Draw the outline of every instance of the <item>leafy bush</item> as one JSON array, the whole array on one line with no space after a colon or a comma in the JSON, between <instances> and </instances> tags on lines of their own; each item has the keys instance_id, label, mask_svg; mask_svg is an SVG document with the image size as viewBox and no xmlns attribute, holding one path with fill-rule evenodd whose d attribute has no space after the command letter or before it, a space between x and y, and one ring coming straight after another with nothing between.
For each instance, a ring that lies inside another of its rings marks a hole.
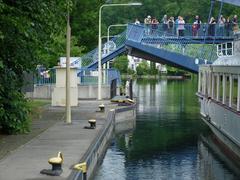
<instances>
[{"instance_id":1,"label":"leafy bush","mask_svg":"<svg viewBox=\"0 0 240 180\"><path fill-rule=\"evenodd\" d=\"M10 134L27 132L29 129L29 108L26 100L21 92L21 88L23 84L23 76L24 72L28 72L35 71L36 66L39 64L55 64L58 51L65 52L65 45L64 48L59 47L59 42L65 35L64 30L66 26L66 9L67 5L65 0L51 1L34 1L24 0L4 1L0 0L0 50L1 48L0 60L0 125L3 131ZM74 52L79 53L78 49Z\"/></svg>"},{"instance_id":2,"label":"leafy bush","mask_svg":"<svg viewBox=\"0 0 240 180\"><path fill-rule=\"evenodd\" d=\"M150 69L148 63L146 61L142 61L137 67L136 69L137 73L137 75L148 75Z\"/></svg>"},{"instance_id":3,"label":"leafy bush","mask_svg":"<svg viewBox=\"0 0 240 180\"><path fill-rule=\"evenodd\" d=\"M121 74L126 74L128 69L128 61L127 56L119 56L121 57L117 57L115 61L113 62L113 66L114 68L119 70Z\"/></svg>"},{"instance_id":4,"label":"leafy bush","mask_svg":"<svg viewBox=\"0 0 240 180\"><path fill-rule=\"evenodd\" d=\"M132 75L136 74L135 73L135 71L129 68L127 70L127 74Z\"/></svg>"},{"instance_id":5,"label":"leafy bush","mask_svg":"<svg viewBox=\"0 0 240 180\"><path fill-rule=\"evenodd\" d=\"M0 105L1 103L0 112L0 124L2 127L2 131L8 134L23 133L25 133L29 131L29 125L30 121L28 117L29 112L29 108L27 104L27 100L26 100L21 92L17 92L17 91L12 90L7 92L5 90L5 94L6 95L2 96L2 90L1 93Z\"/></svg>"}]
</instances>

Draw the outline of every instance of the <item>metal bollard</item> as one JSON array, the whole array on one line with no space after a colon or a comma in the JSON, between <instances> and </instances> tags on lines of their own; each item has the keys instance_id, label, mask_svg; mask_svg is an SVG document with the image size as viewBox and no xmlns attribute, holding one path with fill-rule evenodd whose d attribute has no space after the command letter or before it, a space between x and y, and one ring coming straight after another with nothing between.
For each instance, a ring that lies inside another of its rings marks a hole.
<instances>
[{"instance_id":1,"label":"metal bollard","mask_svg":"<svg viewBox=\"0 0 240 180\"><path fill-rule=\"evenodd\" d=\"M87 164L88 163L84 162L82 163L81 163L74 165L74 169L82 172L83 174L83 179L86 180L87 178Z\"/></svg>"},{"instance_id":2,"label":"metal bollard","mask_svg":"<svg viewBox=\"0 0 240 180\"><path fill-rule=\"evenodd\" d=\"M104 112L105 111L105 107L104 104L100 104L99 106L99 110L100 112Z\"/></svg>"},{"instance_id":3,"label":"metal bollard","mask_svg":"<svg viewBox=\"0 0 240 180\"><path fill-rule=\"evenodd\" d=\"M48 160L48 163L52 165L52 169L44 169L39 172L42 174L44 174L52 176L61 176L59 175L63 172L62 167L63 160L63 156L61 152L58 152L58 153L57 157L53 157Z\"/></svg>"},{"instance_id":4,"label":"metal bollard","mask_svg":"<svg viewBox=\"0 0 240 180\"><path fill-rule=\"evenodd\" d=\"M95 129L96 127L96 120L95 119L91 119L87 121L90 123L90 128Z\"/></svg>"}]
</instances>

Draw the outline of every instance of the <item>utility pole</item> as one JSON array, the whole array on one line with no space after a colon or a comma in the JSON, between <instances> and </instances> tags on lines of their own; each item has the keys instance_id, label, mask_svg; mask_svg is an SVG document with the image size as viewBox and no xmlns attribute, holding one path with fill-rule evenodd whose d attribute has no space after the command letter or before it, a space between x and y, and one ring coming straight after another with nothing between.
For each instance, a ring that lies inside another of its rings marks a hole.
<instances>
[{"instance_id":1,"label":"utility pole","mask_svg":"<svg viewBox=\"0 0 240 180\"><path fill-rule=\"evenodd\" d=\"M66 109L66 122L67 124L71 124L71 113L70 96L70 46L71 32L69 14L69 4L68 2L68 6L67 23L67 35L66 52L67 56L66 57L66 101L65 105Z\"/></svg>"}]
</instances>

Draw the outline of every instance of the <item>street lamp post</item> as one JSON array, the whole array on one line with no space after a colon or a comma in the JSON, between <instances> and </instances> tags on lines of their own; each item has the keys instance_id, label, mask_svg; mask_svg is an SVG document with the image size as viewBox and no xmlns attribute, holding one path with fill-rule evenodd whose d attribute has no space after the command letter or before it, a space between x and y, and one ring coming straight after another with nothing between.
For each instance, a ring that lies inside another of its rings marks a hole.
<instances>
[{"instance_id":1,"label":"street lamp post","mask_svg":"<svg viewBox=\"0 0 240 180\"><path fill-rule=\"evenodd\" d=\"M70 95L70 46L71 32L69 16L69 8L68 6L67 23L67 35L66 52L66 101L65 105L66 109L66 122L67 124L71 124L71 112ZM69 7L69 4L68 5Z\"/></svg>"},{"instance_id":2,"label":"street lamp post","mask_svg":"<svg viewBox=\"0 0 240 180\"><path fill-rule=\"evenodd\" d=\"M107 46L108 44L107 49L107 53L109 53L109 42L110 38L109 40L110 34L110 29L113 27L123 27L129 25L127 24L114 24L109 26L108 25L107 36Z\"/></svg>"},{"instance_id":3,"label":"street lamp post","mask_svg":"<svg viewBox=\"0 0 240 180\"><path fill-rule=\"evenodd\" d=\"M98 100L101 100L102 98L101 92L102 80L102 75L101 60L102 56L101 49L102 49L101 44L102 46L101 37L101 16L103 7L107 7L122 6L139 6L143 4L140 3L129 3L125 4L104 4L100 7L99 12L99 25L98 42Z\"/></svg>"},{"instance_id":4,"label":"street lamp post","mask_svg":"<svg viewBox=\"0 0 240 180\"><path fill-rule=\"evenodd\" d=\"M123 27L129 25L127 24L116 24L108 26L107 35L107 53L108 55L110 50L109 49L109 44L110 38L109 40L110 36L110 29L113 27ZM109 60L107 63L107 69L109 69Z\"/></svg>"}]
</instances>

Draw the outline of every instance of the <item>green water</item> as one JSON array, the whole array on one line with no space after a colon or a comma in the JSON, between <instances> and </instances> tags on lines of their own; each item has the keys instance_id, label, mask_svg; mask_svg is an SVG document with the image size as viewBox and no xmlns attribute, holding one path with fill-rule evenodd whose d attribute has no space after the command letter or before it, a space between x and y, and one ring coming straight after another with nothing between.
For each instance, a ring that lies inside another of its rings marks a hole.
<instances>
[{"instance_id":1,"label":"green water","mask_svg":"<svg viewBox=\"0 0 240 180\"><path fill-rule=\"evenodd\" d=\"M101 166L99 167L95 177L96 180L110 180L114 179L119 180L131 180L172 179L176 180L187 179L239 179L238 169L224 162L224 158L218 154L205 143L201 137L210 138L212 135L209 129L203 122L200 117L198 100L195 94L197 87L197 79L193 79L187 80L138 80L134 82L134 93L138 98L137 116L136 121L136 126L134 130L117 135L113 140L108 150Z\"/></svg>"}]
</instances>

